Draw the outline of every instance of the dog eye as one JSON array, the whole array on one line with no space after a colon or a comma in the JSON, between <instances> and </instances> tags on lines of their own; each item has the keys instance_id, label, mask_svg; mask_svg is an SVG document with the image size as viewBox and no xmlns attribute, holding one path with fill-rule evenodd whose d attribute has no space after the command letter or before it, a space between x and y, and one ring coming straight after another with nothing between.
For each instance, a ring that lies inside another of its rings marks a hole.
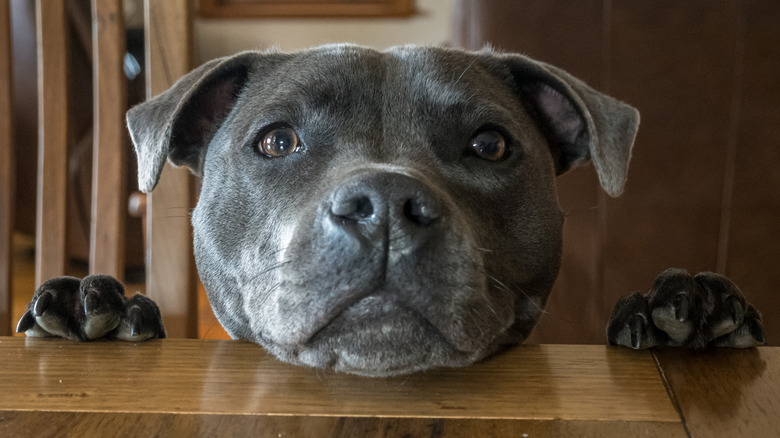
<instances>
[{"instance_id":1,"label":"dog eye","mask_svg":"<svg viewBox=\"0 0 780 438\"><path fill-rule=\"evenodd\" d=\"M300 143L299 139L295 131L288 127L280 127L271 130L263 136L258 146L261 153L270 158L282 157L290 154L298 150Z\"/></svg>"},{"instance_id":2,"label":"dog eye","mask_svg":"<svg viewBox=\"0 0 780 438\"><path fill-rule=\"evenodd\" d=\"M485 130L475 135L471 140L471 147L474 153L480 158L491 161L496 161L504 158L507 152L507 148L505 139L499 132L492 130Z\"/></svg>"}]
</instances>

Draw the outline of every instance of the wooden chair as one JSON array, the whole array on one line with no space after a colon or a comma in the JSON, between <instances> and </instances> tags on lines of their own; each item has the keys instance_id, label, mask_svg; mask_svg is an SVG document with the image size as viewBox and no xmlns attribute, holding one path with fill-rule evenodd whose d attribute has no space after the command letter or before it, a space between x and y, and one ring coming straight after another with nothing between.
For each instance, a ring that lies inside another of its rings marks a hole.
<instances>
[{"instance_id":1,"label":"wooden chair","mask_svg":"<svg viewBox=\"0 0 780 438\"><path fill-rule=\"evenodd\" d=\"M117 194L124 193L127 142L124 115L126 108L126 80L123 70L125 35L122 0L92 0L92 25L94 136L89 273L107 273L122 279L124 272L124 222L127 211L127 199ZM35 281L39 284L49 278L66 274L66 212L68 113L67 60L67 0L37 0L38 118L39 128ZM160 305L170 337L195 337L197 333L197 300L188 213L193 197L192 181L185 169L166 169L154 194L148 196L146 212L146 293ZM13 226L14 186L14 162L11 126L11 41L9 0L0 0L0 336L12 333L11 308L11 238ZM189 0L145 0L146 96L150 97L164 90L191 68L191 13Z\"/></svg>"}]
</instances>

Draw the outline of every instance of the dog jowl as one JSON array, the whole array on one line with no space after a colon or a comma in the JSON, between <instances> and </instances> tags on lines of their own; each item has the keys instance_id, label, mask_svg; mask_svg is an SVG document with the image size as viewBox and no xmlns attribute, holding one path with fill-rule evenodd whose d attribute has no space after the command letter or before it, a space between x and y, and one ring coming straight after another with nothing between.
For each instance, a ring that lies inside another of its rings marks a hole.
<instances>
[{"instance_id":1,"label":"dog jowl","mask_svg":"<svg viewBox=\"0 0 780 438\"><path fill-rule=\"evenodd\" d=\"M349 45L331 45L296 53L249 52L210 61L183 77L167 91L129 111L127 119L138 157L140 189L153 190L166 160L202 177L202 192L192 216L197 267L215 314L231 336L256 342L286 362L376 376L406 373L435 367L467 365L528 336L544 307L559 268L563 219L555 193L555 176L592 161L604 190L612 196L622 192L639 119L636 109L596 91L561 70L519 55L407 46L380 51Z\"/></svg>"}]
</instances>

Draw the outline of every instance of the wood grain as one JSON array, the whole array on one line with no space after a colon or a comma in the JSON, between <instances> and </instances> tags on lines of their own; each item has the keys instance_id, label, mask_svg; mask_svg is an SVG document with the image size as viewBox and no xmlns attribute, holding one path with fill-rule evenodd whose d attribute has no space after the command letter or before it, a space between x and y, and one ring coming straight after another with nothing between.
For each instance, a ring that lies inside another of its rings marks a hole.
<instances>
[{"instance_id":1,"label":"wood grain","mask_svg":"<svg viewBox=\"0 0 780 438\"><path fill-rule=\"evenodd\" d=\"M56 436L66 424L70 436L106 436L119 437L164 436L208 437L221 436L250 436L262 438L297 437L385 437L389 438L434 437L468 438L479 437L513 437L556 438L564 436L573 436L585 438L620 438L632 436L685 437L685 431L679 423L631 421L633 422L550 420L476 419L329 417L312 417L224 415L149 414L115 413L28 412L0 411L0 434L4 436Z\"/></svg>"},{"instance_id":2,"label":"wood grain","mask_svg":"<svg viewBox=\"0 0 780 438\"><path fill-rule=\"evenodd\" d=\"M125 47L125 36L123 12L123 2L119 0L92 0L93 94L93 126L94 134L92 180L91 233L90 238L90 273L109 274L121 280L124 276L125 223L127 201L124 196L126 180L126 169L125 160L127 143L124 116L126 109L126 93L127 85L123 70Z\"/></svg>"},{"instance_id":3,"label":"wood grain","mask_svg":"<svg viewBox=\"0 0 780 438\"><path fill-rule=\"evenodd\" d=\"M655 353L692 437L766 437L777 436L780 426L780 349L763 347L749 350L722 349L700 353L694 353L682 350L662 350Z\"/></svg>"},{"instance_id":4,"label":"wood grain","mask_svg":"<svg viewBox=\"0 0 780 438\"><path fill-rule=\"evenodd\" d=\"M199 14L206 17L232 18L267 17L406 17L412 15L415 11L413 0L352 0L348 1L316 0L288 0L283 2L271 0L200 0L199 5Z\"/></svg>"},{"instance_id":5,"label":"wood grain","mask_svg":"<svg viewBox=\"0 0 780 438\"><path fill-rule=\"evenodd\" d=\"M47 279L64 274L66 261L66 230L65 226L66 208L68 127L67 122L67 74L67 34L64 1L60 0L48 1L36 0L38 70L38 119L39 127L36 241L36 285Z\"/></svg>"},{"instance_id":6,"label":"wood grain","mask_svg":"<svg viewBox=\"0 0 780 438\"><path fill-rule=\"evenodd\" d=\"M11 266L12 246L12 236L15 211L15 197L14 193L15 167L12 114L11 102L12 98L12 58L10 5L8 0L0 0L0 335L11 335L12 289L12 270Z\"/></svg>"},{"instance_id":7,"label":"wood grain","mask_svg":"<svg viewBox=\"0 0 780 438\"><path fill-rule=\"evenodd\" d=\"M727 274L739 285L749 301L763 313L769 342L780 346L780 271L777 264L780 259L780 227L777 222L780 217L780 172L776 169L780 158L780 41L780 4L771 0L742 1L740 19L742 63L739 76L738 117L736 123L733 184L729 214L728 232L724 237L728 250L724 256Z\"/></svg>"},{"instance_id":8,"label":"wood grain","mask_svg":"<svg viewBox=\"0 0 780 438\"><path fill-rule=\"evenodd\" d=\"M520 346L474 366L456 369L444 369L395 378L372 379L281 364L256 345L238 341L161 340L137 344L114 342L74 343L58 339L0 338L0 359L5 367L0 379L0 410L124 413L205 414L320 417L437 418L460 419L639 422L677 424L680 420L666 393L650 354L600 346Z\"/></svg>"},{"instance_id":9,"label":"wood grain","mask_svg":"<svg viewBox=\"0 0 780 438\"><path fill-rule=\"evenodd\" d=\"M159 182L153 193L148 195L147 210L147 228L146 287L147 295L158 303L162 312L166 329L169 337L197 337L197 301L191 230L189 215L193 202L192 177L186 169L175 169L166 163ZM167 89L181 76L189 72L192 66L192 38L190 1L186 0L145 0L147 65L147 99Z\"/></svg>"}]
</instances>

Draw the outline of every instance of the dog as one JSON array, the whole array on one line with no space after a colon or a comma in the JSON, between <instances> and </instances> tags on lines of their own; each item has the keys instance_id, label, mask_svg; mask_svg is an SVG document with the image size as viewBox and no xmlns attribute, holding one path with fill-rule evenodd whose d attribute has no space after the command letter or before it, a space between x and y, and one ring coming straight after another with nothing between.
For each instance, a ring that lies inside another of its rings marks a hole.
<instances>
[{"instance_id":1,"label":"dog","mask_svg":"<svg viewBox=\"0 0 780 438\"><path fill-rule=\"evenodd\" d=\"M209 61L180 79L168 90L128 111L127 119L138 160L140 189L147 193L155 187L165 162L187 167L202 179L202 189L192 219L197 268L217 318L232 337L256 342L285 362L370 376L384 376L471 364L527 338L543 310L560 266L563 220L555 189L555 176L592 161L603 189L613 197L622 193L640 117L636 109L597 91L559 68L516 54L411 46L379 50L339 43L295 53L248 52ZM713 273L663 272L647 295L632 294L620 300L608 325L608 342L635 348L675 345L703 348L710 345L747 347L765 342L759 315L733 283ZM57 288L44 284L36 293L19 329L31 336L62 335L54 326L68 326L67 338L81 340L122 335L92 328L91 335L79 327L95 325L102 292L83 284L73 300L93 304L63 325L62 304L56 309ZM159 335L161 322L136 322L144 312L135 311L131 322L122 324L128 317L102 318L150 339Z\"/></svg>"}]
</instances>

